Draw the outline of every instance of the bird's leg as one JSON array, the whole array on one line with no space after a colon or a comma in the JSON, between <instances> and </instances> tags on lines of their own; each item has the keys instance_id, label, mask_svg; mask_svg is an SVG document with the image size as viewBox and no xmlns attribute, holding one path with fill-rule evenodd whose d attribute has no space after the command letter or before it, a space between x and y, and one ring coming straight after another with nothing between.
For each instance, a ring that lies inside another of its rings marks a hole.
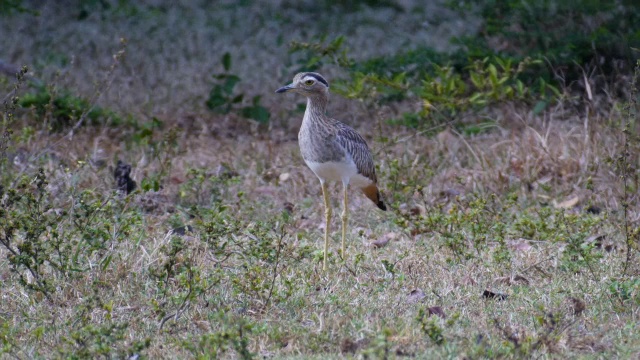
<instances>
[{"instance_id":1,"label":"bird's leg","mask_svg":"<svg viewBox=\"0 0 640 360\"><path fill-rule=\"evenodd\" d=\"M323 271L326 271L326 266L328 254L328 246L330 225L331 211L331 206L327 188L326 182L321 182L321 184L323 195L325 207L325 225L324 248Z\"/></svg>"},{"instance_id":2,"label":"bird's leg","mask_svg":"<svg viewBox=\"0 0 640 360\"><path fill-rule=\"evenodd\" d=\"M348 195L347 191L348 187L348 183L344 183L343 194L343 211L341 215L342 223L342 258L345 259L345 243L346 231L348 219Z\"/></svg>"}]
</instances>

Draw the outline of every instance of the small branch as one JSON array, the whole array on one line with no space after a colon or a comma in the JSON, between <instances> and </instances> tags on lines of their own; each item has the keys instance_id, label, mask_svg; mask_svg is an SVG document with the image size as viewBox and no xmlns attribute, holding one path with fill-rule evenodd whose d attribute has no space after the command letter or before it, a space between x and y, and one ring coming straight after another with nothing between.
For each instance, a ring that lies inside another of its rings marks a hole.
<instances>
[{"instance_id":1,"label":"small branch","mask_svg":"<svg viewBox=\"0 0 640 360\"><path fill-rule=\"evenodd\" d=\"M282 242L284 235L282 232L278 238L276 257L274 269L269 291L269 293L264 304L263 309L266 309L270 302L273 294L273 291L278 273L277 270L279 264L280 256L282 249Z\"/></svg>"},{"instance_id":2,"label":"small branch","mask_svg":"<svg viewBox=\"0 0 640 360\"><path fill-rule=\"evenodd\" d=\"M184 298L182 303L181 305L175 313L167 315L160 322L158 331L161 331L165 323L173 317L176 322L178 319L190 304L189 298L193 291L194 290L190 287L189 291Z\"/></svg>"}]
</instances>

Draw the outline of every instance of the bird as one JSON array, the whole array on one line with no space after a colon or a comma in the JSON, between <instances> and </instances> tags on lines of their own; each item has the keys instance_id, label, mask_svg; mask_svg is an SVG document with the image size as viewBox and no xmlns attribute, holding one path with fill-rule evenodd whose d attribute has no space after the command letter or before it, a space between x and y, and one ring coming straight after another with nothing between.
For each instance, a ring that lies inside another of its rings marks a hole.
<instances>
[{"instance_id":1,"label":"bird","mask_svg":"<svg viewBox=\"0 0 640 360\"><path fill-rule=\"evenodd\" d=\"M342 225L342 258L345 259L345 241L348 218L348 188L350 184L360 189L379 209L386 211L387 207L382 198L378 187L372 153L363 137L351 127L326 115L329 98L329 84L323 76L315 72L302 72L295 75L291 84L278 88L275 93L293 92L305 96L308 100L298 138L301 155L306 164L318 178L321 185L325 209L325 223L323 271L326 271L330 222L332 211L327 186L328 181L343 182L343 210L341 215Z\"/></svg>"}]
</instances>

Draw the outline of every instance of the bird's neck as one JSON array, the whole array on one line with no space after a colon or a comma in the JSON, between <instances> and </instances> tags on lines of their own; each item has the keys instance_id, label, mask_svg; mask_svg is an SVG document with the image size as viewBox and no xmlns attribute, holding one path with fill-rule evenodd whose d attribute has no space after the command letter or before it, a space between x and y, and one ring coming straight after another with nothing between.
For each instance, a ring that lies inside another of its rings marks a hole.
<instances>
[{"instance_id":1,"label":"bird's neck","mask_svg":"<svg viewBox=\"0 0 640 360\"><path fill-rule=\"evenodd\" d=\"M325 118L328 101L328 98L325 96L314 96L307 98L307 104L304 116L303 122L320 121Z\"/></svg>"}]
</instances>

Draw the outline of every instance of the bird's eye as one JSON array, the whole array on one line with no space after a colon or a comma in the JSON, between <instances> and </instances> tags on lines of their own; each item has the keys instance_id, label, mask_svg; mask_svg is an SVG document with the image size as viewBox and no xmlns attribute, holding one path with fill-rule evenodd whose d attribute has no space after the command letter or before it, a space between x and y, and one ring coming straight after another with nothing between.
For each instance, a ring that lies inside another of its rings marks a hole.
<instances>
[{"instance_id":1,"label":"bird's eye","mask_svg":"<svg viewBox=\"0 0 640 360\"><path fill-rule=\"evenodd\" d=\"M314 81L312 80L306 80L304 83L305 85L310 86L314 84Z\"/></svg>"}]
</instances>

